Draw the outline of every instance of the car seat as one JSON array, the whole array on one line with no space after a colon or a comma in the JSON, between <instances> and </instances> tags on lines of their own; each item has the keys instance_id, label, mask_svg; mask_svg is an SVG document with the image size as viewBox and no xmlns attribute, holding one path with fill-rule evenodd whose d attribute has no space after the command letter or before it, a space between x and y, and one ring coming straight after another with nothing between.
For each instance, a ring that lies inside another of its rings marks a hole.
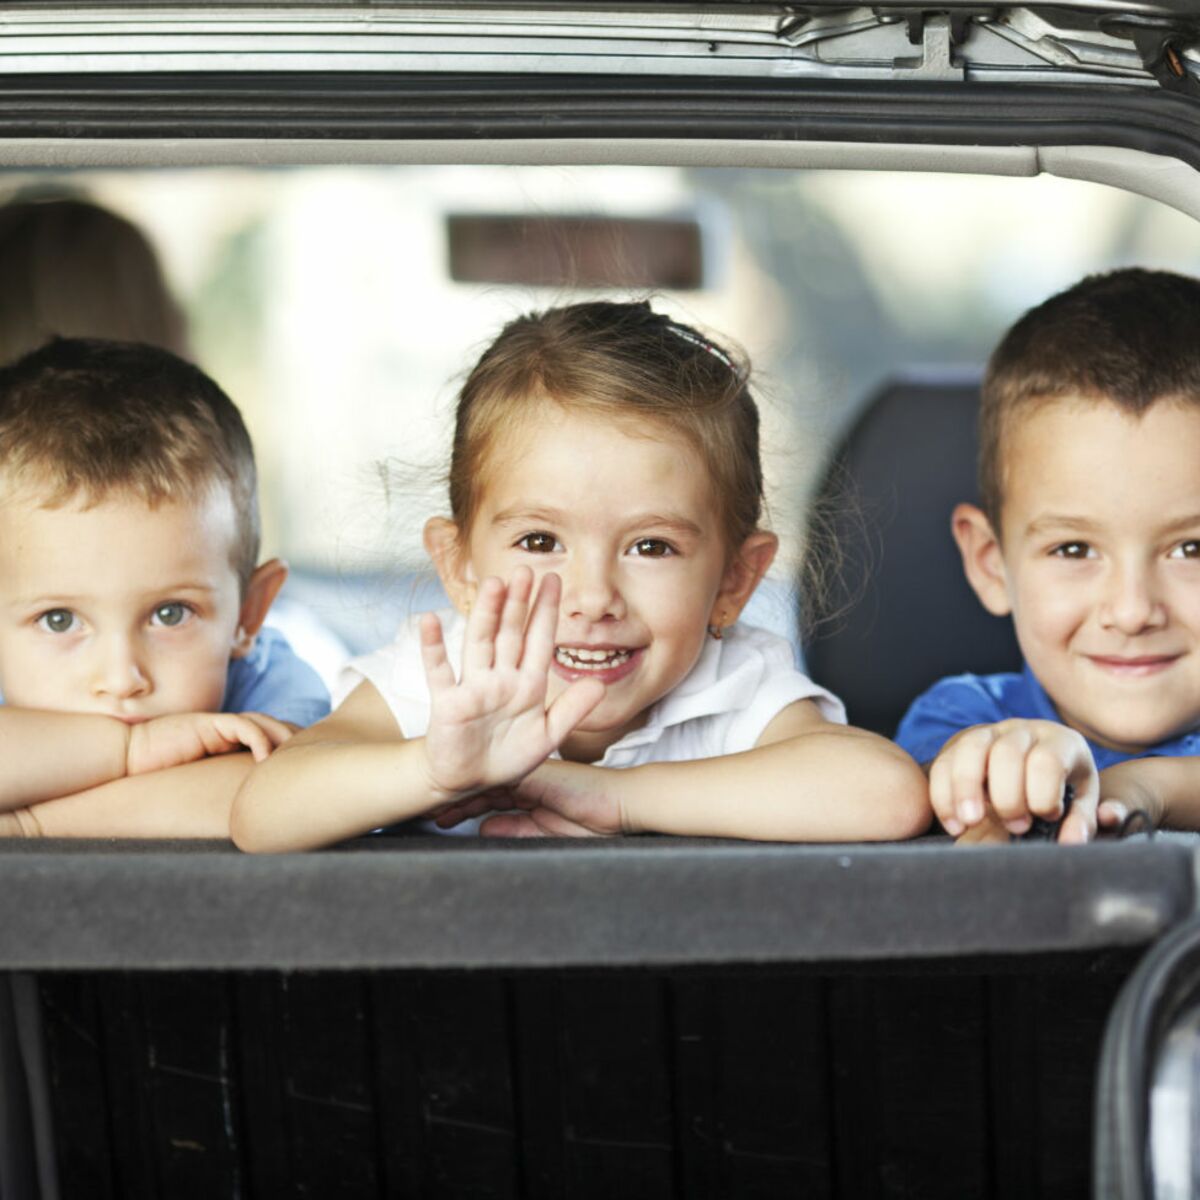
<instances>
[{"instance_id":1,"label":"car seat","mask_svg":"<svg viewBox=\"0 0 1200 1200\"><path fill-rule=\"evenodd\" d=\"M808 553L828 558L830 537L843 559L826 607L830 610L809 634L804 650L809 674L844 699L851 723L891 736L910 702L938 678L966 671L985 673L1020 669L1021 660L1010 620L988 615L967 584L950 530L950 514L958 501L977 501L976 467L979 372L929 369L887 380L845 434L814 497ZM826 544L813 531L823 524Z\"/></svg>"}]
</instances>

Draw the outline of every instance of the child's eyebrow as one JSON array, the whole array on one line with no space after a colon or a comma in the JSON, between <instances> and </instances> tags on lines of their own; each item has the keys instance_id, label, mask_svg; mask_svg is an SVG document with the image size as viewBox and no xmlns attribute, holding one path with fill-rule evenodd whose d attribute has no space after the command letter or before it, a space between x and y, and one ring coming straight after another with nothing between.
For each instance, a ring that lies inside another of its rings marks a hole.
<instances>
[{"instance_id":1,"label":"child's eyebrow","mask_svg":"<svg viewBox=\"0 0 1200 1200\"><path fill-rule=\"evenodd\" d=\"M1181 532L1187 530L1194 530L1200 527L1200 513L1194 513L1170 521L1161 526L1159 532L1165 535Z\"/></svg>"},{"instance_id":2,"label":"child's eyebrow","mask_svg":"<svg viewBox=\"0 0 1200 1200\"><path fill-rule=\"evenodd\" d=\"M95 602L96 598L93 594L51 591L15 597L11 601L11 605L23 607L46 607L51 606L76 607ZM154 600L168 600L178 595L194 594L198 593L208 595L216 593L220 588L210 582L172 582L144 590L135 596L137 602L144 603Z\"/></svg>"},{"instance_id":3,"label":"child's eyebrow","mask_svg":"<svg viewBox=\"0 0 1200 1200\"><path fill-rule=\"evenodd\" d=\"M515 523L542 522L548 524L556 524L562 522L564 515L561 510L547 508L539 506L520 504L516 504L495 514L492 518L492 525Z\"/></svg>"},{"instance_id":4,"label":"child's eyebrow","mask_svg":"<svg viewBox=\"0 0 1200 1200\"><path fill-rule=\"evenodd\" d=\"M663 530L696 537L703 537L706 530L682 514L666 513L638 513L622 519L623 527L629 531L640 529ZM540 522L550 525L562 525L567 518L562 510L533 506L514 505L495 514L492 519L492 525L521 524Z\"/></svg>"},{"instance_id":5,"label":"child's eyebrow","mask_svg":"<svg viewBox=\"0 0 1200 1200\"><path fill-rule=\"evenodd\" d=\"M1062 514L1044 514L1030 523L1027 528L1027 534L1036 535L1049 530L1061 531L1068 530L1083 532L1091 532L1100 528L1100 524L1091 518Z\"/></svg>"}]
</instances>

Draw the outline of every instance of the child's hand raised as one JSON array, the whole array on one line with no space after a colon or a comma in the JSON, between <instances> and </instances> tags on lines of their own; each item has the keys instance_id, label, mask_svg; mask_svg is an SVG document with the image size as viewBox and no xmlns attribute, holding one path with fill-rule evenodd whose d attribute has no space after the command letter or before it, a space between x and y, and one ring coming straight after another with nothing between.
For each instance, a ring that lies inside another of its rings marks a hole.
<instances>
[{"instance_id":1,"label":"child's hand raised","mask_svg":"<svg viewBox=\"0 0 1200 1200\"><path fill-rule=\"evenodd\" d=\"M421 622L422 658L431 695L431 715L424 742L433 794L443 803L468 793L520 780L547 758L604 697L604 685L598 680L576 680L547 709L546 700L549 672L554 652L561 581L553 572L544 576L531 609L532 571L521 566L507 587L495 577L483 581L468 619L464 643L461 679L456 680L447 656L440 623L429 613Z\"/></svg>"},{"instance_id":2,"label":"child's hand raised","mask_svg":"<svg viewBox=\"0 0 1200 1200\"><path fill-rule=\"evenodd\" d=\"M1060 816L1066 784L1072 784L1075 799L1059 830L1059 842L1086 842L1094 836L1099 788L1097 771L1087 742L1078 732L1053 721L1015 719L967 728L947 742L929 771L930 800L942 826L955 838L995 816L1009 832L1019 835L1029 829L1035 815L1051 821Z\"/></svg>"},{"instance_id":3,"label":"child's hand raised","mask_svg":"<svg viewBox=\"0 0 1200 1200\"><path fill-rule=\"evenodd\" d=\"M176 766L209 756L242 749L249 749L257 762L265 759L273 749L293 735L294 727L262 713L186 713L161 716L131 727L126 755L126 774L131 776Z\"/></svg>"}]
</instances>

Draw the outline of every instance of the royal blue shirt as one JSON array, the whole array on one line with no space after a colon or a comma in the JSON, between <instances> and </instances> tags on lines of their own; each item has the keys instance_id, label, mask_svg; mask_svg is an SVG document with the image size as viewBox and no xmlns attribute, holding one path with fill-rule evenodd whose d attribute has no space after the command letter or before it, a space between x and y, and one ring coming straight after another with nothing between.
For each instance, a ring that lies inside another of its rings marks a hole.
<instances>
[{"instance_id":1,"label":"royal blue shirt","mask_svg":"<svg viewBox=\"0 0 1200 1200\"><path fill-rule=\"evenodd\" d=\"M895 740L919 763L931 762L952 735L970 726L993 723L1012 718L1060 720L1054 705L1027 665L1021 673L1006 673L983 676L965 674L940 680L914 701L901 721ZM1097 768L1102 769L1134 757L1200 755L1200 731L1191 731L1138 754L1129 754L1088 741Z\"/></svg>"}]
</instances>

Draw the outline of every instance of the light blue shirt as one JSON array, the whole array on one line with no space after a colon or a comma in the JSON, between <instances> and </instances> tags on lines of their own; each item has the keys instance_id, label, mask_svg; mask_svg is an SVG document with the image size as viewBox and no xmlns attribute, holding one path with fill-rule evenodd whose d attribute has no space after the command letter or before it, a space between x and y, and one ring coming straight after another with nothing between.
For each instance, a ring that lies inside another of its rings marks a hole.
<instances>
[{"instance_id":1,"label":"light blue shirt","mask_svg":"<svg viewBox=\"0 0 1200 1200\"><path fill-rule=\"evenodd\" d=\"M964 728L1015 718L1061 721L1053 703L1027 665L1022 673L1003 673L985 676L966 674L942 679L915 700L901 721L895 740L921 764L933 761L947 740ZM1088 741L1097 769L1101 770L1127 759L1154 756L1200 756L1200 732L1190 731L1137 754L1129 754Z\"/></svg>"},{"instance_id":2,"label":"light blue shirt","mask_svg":"<svg viewBox=\"0 0 1200 1200\"><path fill-rule=\"evenodd\" d=\"M330 701L327 689L315 670L295 654L284 635L277 630L267 627L260 632L250 653L244 657L231 659L222 710L226 712L260 712L305 728L330 713Z\"/></svg>"}]
</instances>

